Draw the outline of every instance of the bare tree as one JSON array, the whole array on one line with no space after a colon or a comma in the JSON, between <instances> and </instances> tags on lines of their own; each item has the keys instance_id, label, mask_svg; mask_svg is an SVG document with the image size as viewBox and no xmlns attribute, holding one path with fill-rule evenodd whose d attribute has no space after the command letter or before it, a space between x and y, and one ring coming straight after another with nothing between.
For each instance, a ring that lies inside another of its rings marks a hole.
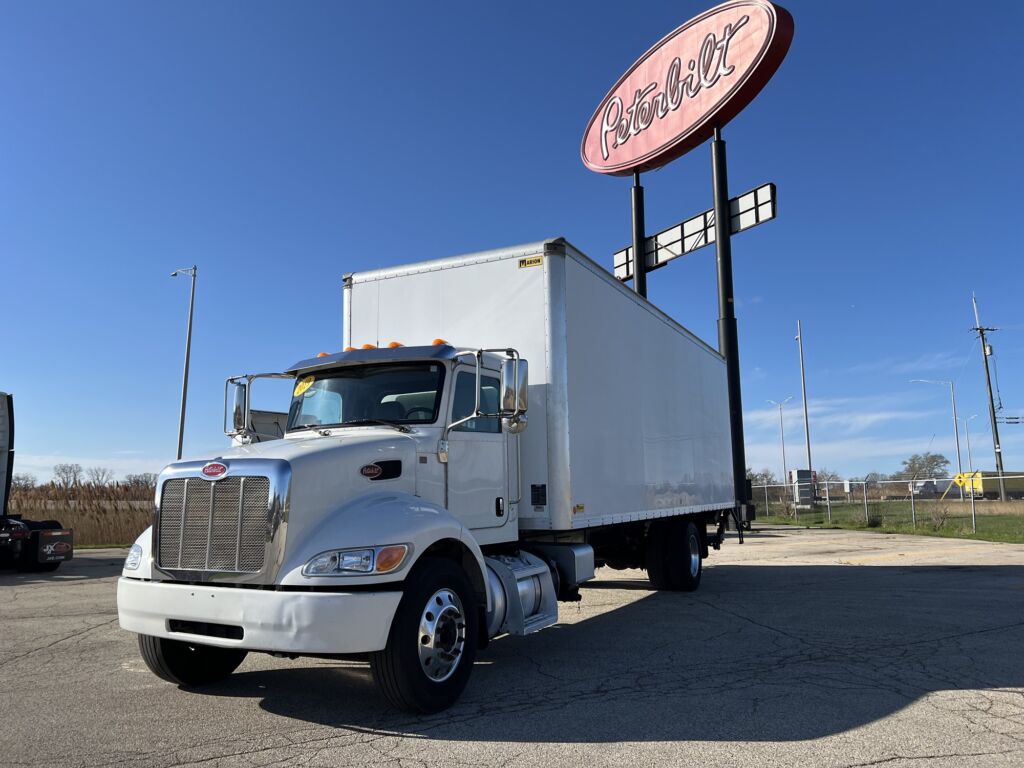
<instances>
[{"instance_id":1,"label":"bare tree","mask_svg":"<svg viewBox=\"0 0 1024 768\"><path fill-rule=\"evenodd\" d=\"M825 468L815 470L819 482L835 482L843 480L839 473Z\"/></svg>"},{"instance_id":2,"label":"bare tree","mask_svg":"<svg viewBox=\"0 0 1024 768\"><path fill-rule=\"evenodd\" d=\"M103 486L107 485L113 480L114 474L112 470L102 467L91 467L86 470L87 477L90 483L97 486Z\"/></svg>"},{"instance_id":3,"label":"bare tree","mask_svg":"<svg viewBox=\"0 0 1024 768\"><path fill-rule=\"evenodd\" d=\"M37 484L37 480L36 476L30 473L15 473L12 477L12 489L21 491L33 489Z\"/></svg>"},{"instance_id":4,"label":"bare tree","mask_svg":"<svg viewBox=\"0 0 1024 768\"><path fill-rule=\"evenodd\" d=\"M76 463L61 463L53 466L54 483L65 491L81 484L83 475L82 466Z\"/></svg>"},{"instance_id":5,"label":"bare tree","mask_svg":"<svg viewBox=\"0 0 1024 768\"><path fill-rule=\"evenodd\" d=\"M779 482L770 468L765 468L757 472L748 467L747 470L747 479L751 481L753 485L758 486L777 484Z\"/></svg>"},{"instance_id":6,"label":"bare tree","mask_svg":"<svg viewBox=\"0 0 1024 768\"><path fill-rule=\"evenodd\" d=\"M155 489L158 476L156 473L140 473L138 474L129 474L125 476L125 484L132 487L146 488Z\"/></svg>"}]
</instances>

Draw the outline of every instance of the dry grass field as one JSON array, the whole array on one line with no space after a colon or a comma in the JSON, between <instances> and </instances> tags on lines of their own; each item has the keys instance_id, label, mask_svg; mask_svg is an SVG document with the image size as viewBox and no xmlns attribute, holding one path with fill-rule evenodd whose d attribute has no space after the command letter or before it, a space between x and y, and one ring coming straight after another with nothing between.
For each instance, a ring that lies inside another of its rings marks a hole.
<instances>
[{"instance_id":1,"label":"dry grass field","mask_svg":"<svg viewBox=\"0 0 1024 768\"><path fill-rule=\"evenodd\" d=\"M66 527L75 529L75 546L129 545L150 525L154 498L154 488L150 485L118 483L105 485L81 484L67 489L51 484L12 489L10 512L32 520L56 520Z\"/></svg>"}]
</instances>

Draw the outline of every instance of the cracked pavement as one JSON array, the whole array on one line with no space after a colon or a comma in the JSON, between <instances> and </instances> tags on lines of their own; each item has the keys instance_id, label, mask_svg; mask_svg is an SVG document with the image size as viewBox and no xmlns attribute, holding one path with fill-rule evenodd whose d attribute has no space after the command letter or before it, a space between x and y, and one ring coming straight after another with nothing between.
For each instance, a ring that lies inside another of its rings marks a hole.
<instances>
[{"instance_id":1,"label":"cracked pavement","mask_svg":"<svg viewBox=\"0 0 1024 768\"><path fill-rule=\"evenodd\" d=\"M250 655L233 677L200 693L181 690L154 677L140 660L134 638L116 626L115 584L125 550L83 551L53 574L0 573L0 764L7 766L312 766L698 765L703 766L1024 766L1024 545L838 531L766 528L750 534L742 547L732 538L708 560L700 592L689 594L653 593L642 572L601 570L578 604L562 604L559 625L525 638L500 638L480 654L467 691L453 710L420 718L391 711L376 697L366 664Z\"/></svg>"}]
</instances>

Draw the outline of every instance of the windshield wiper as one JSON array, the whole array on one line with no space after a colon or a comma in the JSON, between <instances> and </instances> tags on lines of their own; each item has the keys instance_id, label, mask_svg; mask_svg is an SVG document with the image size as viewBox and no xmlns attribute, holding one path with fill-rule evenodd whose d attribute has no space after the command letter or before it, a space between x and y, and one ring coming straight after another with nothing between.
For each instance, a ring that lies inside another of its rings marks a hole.
<instances>
[{"instance_id":1,"label":"windshield wiper","mask_svg":"<svg viewBox=\"0 0 1024 768\"><path fill-rule=\"evenodd\" d=\"M308 424L292 427L286 430L287 432L291 432L315 429L323 429L328 428L331 426L338 426L336 425L325 425L317 423L318 424Z\"/></svg>"},{"instance_id":2,"label":"windshield wiper","mask_svg":"<svg viewBox=\"0 0 1024 768\"><path fill-rule=\"evenodd\" d=\"M375 425L381 425L391 427L403 433L409 433L413 431L410 428L402 424L387 420L371 418L361 418L343 422L337 426L352 426Z\"/></svg>"}]
</instances>

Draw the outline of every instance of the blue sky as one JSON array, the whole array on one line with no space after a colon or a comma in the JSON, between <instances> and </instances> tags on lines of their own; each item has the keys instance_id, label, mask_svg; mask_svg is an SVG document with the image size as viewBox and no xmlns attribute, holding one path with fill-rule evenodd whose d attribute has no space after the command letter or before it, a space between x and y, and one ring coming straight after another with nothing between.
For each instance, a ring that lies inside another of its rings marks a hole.
<instances>
[{"instance_id":1,"label":"blue sky","mask_svg":"<svg viewBox=\"0 0 1024 768\"><path fill-rule=\"evenodd\" d=\"M586 121L615 79L654 41L708 6L705 2L618 3L167 3L3 2L0 30L0 296L0 388L15 393L18 422L16 469L46 478L53 463L69 460L125 472L158 471L174 454L188 284L171 270L200 264L185 454L224 445L220 429L223 379L230 374L281 369L294 360L341 347L341 275L346 272L455 254L561 235L610 269L612 252L629 240L629 179L601 177L584 169L577 152ZM976 290L995 350L1005 414L1024 414L1021 234L1012 209L1023 176L1018 42L1024 6L1006 1L953 8L926 2L792 3L797 32L788 59L764 92L726 128L733 194L772 180L779 188L779 218L733 241L749 464L780 470L777 412L764 401L794 395L785 423L790 464L803 453L795 321L804 321L814 463L847 474L896 470L902 457L928 448L954 456L947 391L911 378L955 379L961 416L969 416L976 466L993 466L980 356L972 335L971 292ZM650 276L650 298L705 339L714 339L717 313L713 251L705 249ZM666 227L711 205L709 149L705 146L645 177L649 228ZM1024 425L1002 428L1007 469L1024 469Z\"/></svg>"}]
</instances>

